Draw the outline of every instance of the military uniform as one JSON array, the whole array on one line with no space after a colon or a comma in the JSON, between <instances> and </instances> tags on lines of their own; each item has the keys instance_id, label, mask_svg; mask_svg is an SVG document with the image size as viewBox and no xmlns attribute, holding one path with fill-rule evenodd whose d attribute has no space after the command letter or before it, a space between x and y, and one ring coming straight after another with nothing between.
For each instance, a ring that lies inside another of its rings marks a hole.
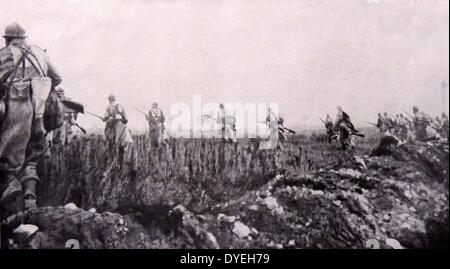
<instances>
[{"instance_id":1,"label":"military uniform","mask_svg":"<svg viewBox=\"0 0 450 269\"><path fill-rule=\"evenodd\" d=\"M449 135L449 122L448 117L444 114L443 113L441 120L441 132L440 132L442 137L448 139Z\"/></svg>"},{"instance_id":2,"label":"military uniform","mask_svg":"<svg viewBox=\"0 0 450 269\"><path fill-rule=\"evenodd\" d=\"M6 28L4 36L9 44L4 48L0 50L0 79L1 95L7 106L6 113L0 121L0 154L1 188L2 194L1 201L6 203L11 199L21 194L23 190L18 182L21 181L25 191L25 197L35 201L35 187L39 179L36 172L37 159L46 151L45 129L43 125L42 100L36 97L37 93L31 90L30 81L36 77L50 77L53 87L61 83L61 78L51 64L44 51L36 46L28 46L25 41L25 30L15 23Z\"/></svg>"},{"instance_id":3,"label":"military uniform","mask_svg":"<svg viewBox=\"0 0 450 269\"><path fill-rule=\"evenodd\" d=\"M428 135L427 132L427 127L429 124L429 120L427 116L422 112L416 111L414 114L413 123L415 131L415 135L417 140L422 141L426 139Z\"/></svg>"},{"instance_id":4,"label":"military uniform","mask_svg":"<svg viewBox=\"0 0 450 269\"><path fill-rule=\"evenodd\" d=\"M235 118L231 116L227 115L223 105L221 105L218 112L217 117L217 123L220 125L221 129L221 138L225 141L235 142L237 141L236 134L236 127Z\"/></svg>"},{"instance_id":5,"label":"military uniform","mask_svg":"<svg viewBox=\"0 0 450 269\"><path fill-rule=\"evenodd\" d=\"M120 150L128 143L132 143L131 133L129 131L126 125L128 121L126 113L123 107L115 102L115 97L111 95L109 99L113 101L107 107L105 111L103 119L106 123L105 130L105 135L108 142L109 147L111 151L115 151L118 146Z\"/></svg>"},{"instance_id":6,"label":"military uniform","mask_svg":"<svg viewBox=\"0 0 450 269\"><path fill-rule=\"evenodd\" d=\"M73 127L76 123L76 121L78 113L77 113L70 109L66 107L64 109L64 121L62 126L53 131L53 138L52 140L53 144L64 145L71 142L72 139L74 134L73 129ZM64 96L64 92L62 89L58 89L58 96L59 96L61 100L70 100Z\"/></svg>"},{"instance_id":7,"label":"military uniform","mask_svg":"<svg viewBox=\"0 0 450 269\"><path fill-rule=\"evenodd\" d=\"M161 109L156 106L158 105L154 104L153 103L153 108L148 112L147 119L149 123L149 134L150 140L153 146L159 146L163 141L164 133L165 129L164 125L165 119L164 115Z\"/></svg>"}]
</instances>

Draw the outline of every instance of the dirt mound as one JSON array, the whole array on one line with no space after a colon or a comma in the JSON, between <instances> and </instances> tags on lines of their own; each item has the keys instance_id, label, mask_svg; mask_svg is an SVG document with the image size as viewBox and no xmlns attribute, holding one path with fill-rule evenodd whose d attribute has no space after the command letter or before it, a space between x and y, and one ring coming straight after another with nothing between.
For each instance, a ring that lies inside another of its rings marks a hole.
<instances>
[{"instance_id":1,"label":"dirt mound","mask_svg":"<svg viewBox=\"0 0 450 269\"><path fill-rule=\"evenodd\" d=\"M63 167L57 172L49 168L56 162L49 159L45 165L49 184L44 187L43 194L65 189L64 195L47 203L79 202L84 209L94 207L101 211L111 211L120 213L94 213L79 209L72 211L59 207L45 207L23 213L19 219L38 226L42 235L39 244L34 241L33 246L48 247L62 247L69 237L79 240L82 248L315 248L425 248L448 247L448 144L436 143L405 144L391 149L390 156L370 156L366 146L350 151L342 151L327 143L317 143L302 139L285 144L276 161L273 152L255 150L250 143L242 142L236 146L211 143L173 144L163 150L154 152L145 160L155 166L150 170L133 168L131 155L125 159L127 163L122 171L113 171L110 178L103 178L101 172L88 168L94 163L102 167L100 157L102 149L90 152L90 163L75 167ZM65 171L77 178L53 178ZM278 164L282 173L275 176L274 169ZM70 160L67 153L59 158ZM196 154L202 158L190 158L191 154ZM171 158L178 155L185 159ZM181 166L187 169L177 172ZM120 230L116 223L122 223Z\"/></svg>"}]
</instances>

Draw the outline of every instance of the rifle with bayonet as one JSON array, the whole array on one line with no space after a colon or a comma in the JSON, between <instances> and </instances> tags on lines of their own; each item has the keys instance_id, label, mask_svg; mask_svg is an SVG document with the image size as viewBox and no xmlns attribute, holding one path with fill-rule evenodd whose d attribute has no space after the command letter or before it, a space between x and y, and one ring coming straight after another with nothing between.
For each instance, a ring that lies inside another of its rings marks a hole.
<instances>
[{"instance_id":1,"label":"rifle with bayonet","mask_svg":"<svg viewBox=\"0 0 450 269\"><path fill-rule=\"evenodd\" d=\"M407 115L413 119L415 119L413 118L415 117L410 114L404 109L402 109Z\"/></svg>"},{"instance_id":2,"label":"rifle with bayonet","mask_svg":"<svg viewBox=\"0 0 450 269\"><path fill-rule=\"evenodd\" d=\"M134 109L141 113L147 118L148 116L145 112L135 107L134 108Z\"/></svg>"},{"instance_id":3,"label":"rifle with bayonet","mask_svg":"<svg viewBox=\"0 0 450 269\"><path fill-rule=\"evenodd\" d=\"M100 116L96 114L92 113L88 111L86 111L86 113L98 118L102 120L103 122L103 117Z\"/></svg>"},{"instance_id":4,"label":"rifle with bayonet","mask_svg":"<svg viewBox=\"0 0 450 269\"><path fill-rule=\"evenodd\" d=\"M88 133L87 132L86 130L77 123L74 123L73 125L79 128L83 133L84 134Z\"/></svg>"}]
</instances>

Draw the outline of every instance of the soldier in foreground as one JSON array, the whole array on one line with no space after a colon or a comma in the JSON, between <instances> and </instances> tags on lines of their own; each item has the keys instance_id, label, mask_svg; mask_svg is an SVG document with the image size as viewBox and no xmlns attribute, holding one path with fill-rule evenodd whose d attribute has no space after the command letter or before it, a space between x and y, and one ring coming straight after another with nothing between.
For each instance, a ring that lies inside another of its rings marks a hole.
<instances>
[{"instance_id":1,"label":"soldier in foreground","mask_svg":"<svg viewBox=\"0 0 450 269\"><path fill-rule=\"evenodd\" d=\"M23 197L25 209L36 207L36 186L40 180L36 170L37 161L45 153L47 146L44 133L51 130L44 127L44 115L45 105L49 96L51 89L60 84L62 80L51 63L44 50L36 46L27 45L25 31L17 22L7 26L4 35L6 47L0 50L0 93L1 97L0 134L0 190L1 194L0 205L4 206ZM45 126L48 128L56 126Z\"/></svg>"},{"instance_id":2,"label":"soldier in foreground","mask_svg":"<svg viewBox=\"0 0 450 269\"><path fill-rule=\"evenodd\" d=\"M165 127L164 125L165 119L164 115L161 109L159 108L157 103L156 102L152 104L152 107L146 116L146 118L149 123L149 135L151 143L153 146L158 147L163 142Z\"/></svg>"}]
</instances>

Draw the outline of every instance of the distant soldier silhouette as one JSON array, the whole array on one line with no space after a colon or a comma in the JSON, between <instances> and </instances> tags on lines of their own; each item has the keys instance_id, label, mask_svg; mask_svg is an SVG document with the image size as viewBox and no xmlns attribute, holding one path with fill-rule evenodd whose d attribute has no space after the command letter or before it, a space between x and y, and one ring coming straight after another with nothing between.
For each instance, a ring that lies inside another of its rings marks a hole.
<instances>
[{"instance_id":1,"label":"distant soldier silhouette","mask_svg":"<svg viewBox=\"0 0 450 269\"><path fill-rule=\"evenodd\" d=\"M217 122L220 126L221 130L221 137L223 141L228 142L235 142L237 141L236 134L236 124L235 119L233 116L227 115L223 104L221 102L219 105L219 110L217 116Z\"/></svg>"},{"instance_id":2,"label":"distant soldier silhouette","mask_svg":"<svg viewBox=\"0 0 450 269\"><path fill-rule=\"evenodd\" d=\"M0 90L2 113L0 120L0 189L1 197L0 204L5 205L23 196L25 209L36 207L36 186L40 180L36 170L37 160L46 152L47 144L45 139L46 127L44 120L45 105L52 89L62 81L43 49L27 44L25 31L17 22L6 26L4 37L6 42L6 47L0 50Z\"/></svg>"},{"instance_id":3,"label":"distant soldier silhouette","mask_svg":"<svg viewBox=\"0 0 450 269\"><path fill-rule=\"evenodd\" d=\"M413 127L414 125L416 139L419 141L423 141L427 139L428 134L427 133L427 127L431 122L429 118L425 113L421 112L417 106L414 106L413 109L414 116L413 117Z\"/></svg>"},{"instance_id":4,"label":"distant soldier silhouette","mask_svg":"<svg viewBox=\"0 0 450 269\"><path fill-rule=\"evenodd\" d=\"M350 119L349 115L345 112L343 110L341 106L338 106L337 109L338 112L337 113L334 125L335 128L341 125L341 126L344 125L348 127L351 131L355 133L359 132L360 131L356 130L353 124Z\"/></svg>"},{"instance_id":5,"label":"distant soldier silhouette","mask_svg":"<svg viewBox=\"0 0 450 269\"><path fill-rule=\"evenodd\" d=\"M165 117L161 109L159 108L157 103L156 102L152 104L152 107L148 113L149 114L145 117L149 123L149 133L151 144L156 147L159 147L160 144L163 143L164 137L165 127L164 125L165 121Z\"/></svg>"},{"instance_id":6,"label":"distant soldier silhouette","mask_svg":"<svg viewBox=\"0 0 450 269\"><path fill-rule=\"evenodd\" d=\"M448 116L444 113L442 113L441 118L441 137L448 139L449 137L449 121Z\"/></svg>"}]
</instances>

